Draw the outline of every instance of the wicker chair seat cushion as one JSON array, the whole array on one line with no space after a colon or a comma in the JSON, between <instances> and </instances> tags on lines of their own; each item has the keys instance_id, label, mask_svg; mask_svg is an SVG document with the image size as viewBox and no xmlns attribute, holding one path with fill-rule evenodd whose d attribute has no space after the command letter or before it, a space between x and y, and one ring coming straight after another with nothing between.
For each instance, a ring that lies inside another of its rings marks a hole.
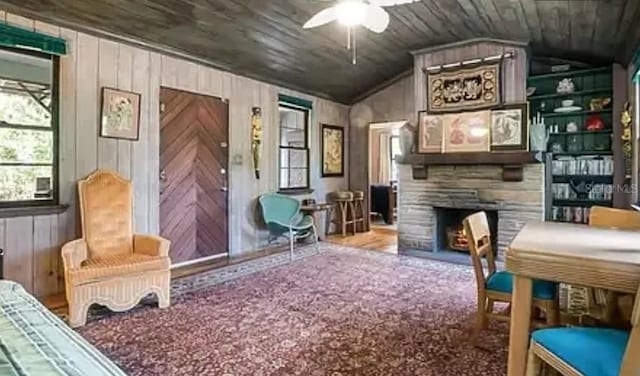
<instances>
[{"instance_id":1,"label":"wicker chair seat cushion","mask_svg":"<svg viewBox=\"0 0 640 376\"><path fill-rule=\"evenodd\" d=\"M533 340L584 375L589 376L618 376L629 337L629 333L621 330L596 328L553 328L537 330L532 335Z\"/></svg>"},{"instance_id":2,"label":"wicker chair seat cushion","mask_svg":"<svg viewBox=\"0 0 640 376\"><path fill-rule=\"evenodd\" d=\"M511 294L513 290L513 276L510 272L504 271L499 271L487 277L486 288L487 290ZM546 300L550 300L555 298L557 290L557 284L552 282L538 280L534 280L533 285L533 294L534 298Z\"/></svg>"},{"instance_id":3,"label":"wicker chair seat cushion","mask_svg":"<svg viewBox=\"0 0 640 376\"><path fill-rule=\"evenodd\" d=\"M75 285L92 282L117 277L121 277L141 273L165 270L170 269L170 259L167 257L159 257L133 253L131 254L119 254L90 259L85 260L80 268L69 273L71 278L71 283Z\"/></svg>"}]
</instances>

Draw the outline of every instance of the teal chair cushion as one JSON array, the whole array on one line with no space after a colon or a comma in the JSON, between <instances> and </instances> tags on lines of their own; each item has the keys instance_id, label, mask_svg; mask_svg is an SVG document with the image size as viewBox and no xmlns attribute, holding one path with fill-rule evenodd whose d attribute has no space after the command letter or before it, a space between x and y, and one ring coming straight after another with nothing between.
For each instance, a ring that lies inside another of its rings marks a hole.
<instances>
[{"instance_id":1,"label":"teal chair cushion","mask_svg":"<svg viewBox=\"0 0 640 376\"><path fill-rule=\"evenodd\" d=\"M586 376L618 376L629 337L629 333L621 330L596 328L552 328L534 331L532 335L533 340Z\"/></svg>"},{"instance_id":2,"label":"teal chair cushion","mask_svg":"<svg viewBox=\"0 0 640 376\"><path fill-rule=\"evenodd\" d=\"M510 272L504 271L499 271L489 276L486 282L486 289L488 290L511 294L513 290L513 276ZM534 280L533 285L533 294L534 298L546 300L550 300L555 298L557 289L557 284L553 282Z\"/></svg>"}]
</instances>

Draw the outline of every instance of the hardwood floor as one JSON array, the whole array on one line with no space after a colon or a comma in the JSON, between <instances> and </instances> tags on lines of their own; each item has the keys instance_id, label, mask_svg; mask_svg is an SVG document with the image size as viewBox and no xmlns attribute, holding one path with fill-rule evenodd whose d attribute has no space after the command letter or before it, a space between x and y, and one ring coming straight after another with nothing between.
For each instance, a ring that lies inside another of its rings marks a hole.
<instances>
[{"instance_id":1,"label":"hardwood floor","mask_svg":"<svg viewBox=\"0 0 640 376\"><path fill-rule=\"evenodd\" d=\"M397 254L397 231L393 229L389 229L378 227L372 227L370 232L362 233L358 233L354 235L344 237L341 235L332 235L327 238L327 241L335 244L381 252Z\"/></svg>"}]
</instances>

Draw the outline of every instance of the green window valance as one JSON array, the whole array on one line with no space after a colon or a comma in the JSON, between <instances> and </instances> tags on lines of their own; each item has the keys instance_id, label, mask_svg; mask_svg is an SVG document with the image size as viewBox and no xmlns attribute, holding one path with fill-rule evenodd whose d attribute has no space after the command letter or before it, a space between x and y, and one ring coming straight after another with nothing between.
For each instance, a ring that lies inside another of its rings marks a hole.
<instances>
[{"instance_id":1,"label":"green window valance","mask_svg":"<svg viewBox=\"0 0 640 376\"><path fill-rule=\"evenodd\" d=\"M283 102L284 103L294 105L303 108L311 110L312 108L312 102L310 101L295 97L287 95L281 94L279 94L279 102Z\"/></svg>"},{"instance_id":2,"label":"green window valance","mask_svg":"<svg viewBox=\"0 0 640 376\"><path fill-rule=\"evenodd\" d=\"M634 73L632 76L632 82L636 84L640 84L640 49L638 49L635 53L632 59L630 64L633 68L634 69Z\"/></svg>"},{"instance_id":3,"label":"green window valance","mask_svg":"<svg viewBox=\"0 0 640 376\"><path fill-rule=\"evenodd\" d=\"M0 46L35 50L54 55L62 55L66 54L66 43L64 39L58 38L21 28L5 24L0 23Z\"/></svg>"}]
</instances>

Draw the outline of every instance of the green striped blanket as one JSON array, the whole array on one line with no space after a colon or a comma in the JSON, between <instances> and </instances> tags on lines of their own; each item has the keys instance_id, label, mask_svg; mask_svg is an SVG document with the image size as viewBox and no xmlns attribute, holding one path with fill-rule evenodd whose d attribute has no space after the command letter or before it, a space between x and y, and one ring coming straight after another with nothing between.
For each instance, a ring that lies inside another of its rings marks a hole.
<instances>
[{"instance_id":1,"label":"green striped blanket","mask_svg":"<svg viewBox=\"0 0 640 376\"><path fill-rule=\"evenodd\" d=\"M18 284L10 281L0 281L0 375L14 376L56 376L60 375L71 376L101 376L126 375L118 367L48 310Z\"/></svg>"}]
</instances>

